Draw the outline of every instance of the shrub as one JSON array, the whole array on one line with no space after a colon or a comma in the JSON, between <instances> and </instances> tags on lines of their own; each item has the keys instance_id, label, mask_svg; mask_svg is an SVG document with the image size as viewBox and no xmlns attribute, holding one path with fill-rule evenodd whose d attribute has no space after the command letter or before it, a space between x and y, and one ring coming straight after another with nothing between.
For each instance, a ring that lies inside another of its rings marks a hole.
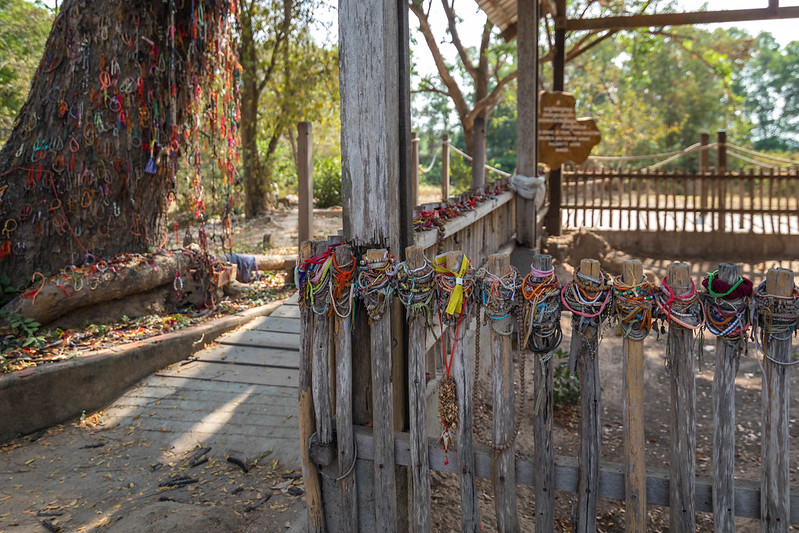
<instances>
[{"instance_id":1,"label":"shrub","mask_svg":"<svg viewBox=\"0 0 799 533\"><path fill-rule=\"evenodd\" d=\"M332 157L318 160L314 165L313 192L314 199L317 207L324 208L334 206L340 206L342 202L341 191L341 165L340 158L336 157Z\"/></svg>"}]
</instances>

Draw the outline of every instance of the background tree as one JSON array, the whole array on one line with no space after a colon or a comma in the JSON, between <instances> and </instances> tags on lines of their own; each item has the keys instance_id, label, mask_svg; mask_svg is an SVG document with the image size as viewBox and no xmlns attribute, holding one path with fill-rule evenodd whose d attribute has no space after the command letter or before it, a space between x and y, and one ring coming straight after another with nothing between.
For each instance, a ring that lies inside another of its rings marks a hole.
<instances>
[{"instance_id":1,"label":"background tree","mask_svg":"<svg viewBox=\"0 0 799 533\"><path fill-rule=\"evenodd\" d=\"M14 120L23 104L29 88L31 79L42 56L44 44L51 27L53 14L39 3L31 3L25 0L0 0L0 145L4 144L10 133Z\"/></svg>"},{"instance_id":2,"label":"background tree","mask_svg":"<svg viewBox=\"0 0 799 533\"><path fill-rule=\"evenodd\" d=\"M244 0L241 4L241 39L239 47L243 70L242 105L242 150L244 157L242 168L245 184L247 217L253 217L265 212L269 206L268 198L280 142L284 135L291 133L297 122L304 120L314 121L335 106L338 97L336 68L337 56L334 51L315 41L310 31L318 10L325 7L322 2L314 0Z\"/></svg>"},{"instance_id":3,"label":"background tree","mask_svg":"<svg viewBox=\"0 0 799 533\"><path fill-rule=\"evenodd\" d=\"M214 136L222 138L215 159L230 187L238 160L238 67L231 4L222 0L85 2L81 0L65 0L55 19L27 99L0 156L0 267L16 285L30 281L32 272L53 273L70 264L79 264L125 252L140 252L162 245L166 231L166 208L173 195L176 170L181 159L194 168L193 181L195 215L201 220L204 206L200 169L203 143Z\"/></svg>"}]
</instances>

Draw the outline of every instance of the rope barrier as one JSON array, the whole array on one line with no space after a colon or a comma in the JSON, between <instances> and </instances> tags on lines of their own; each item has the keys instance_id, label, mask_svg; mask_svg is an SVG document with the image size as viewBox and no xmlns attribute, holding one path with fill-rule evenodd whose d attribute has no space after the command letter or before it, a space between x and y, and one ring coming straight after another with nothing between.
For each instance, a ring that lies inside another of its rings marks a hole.
<instances>
[{"instance_id":1,"label":"rope barrier","mask_svg":"<svg viewBox=\"0 0 799 533\"><path fill-rule=\"evenodd\" d=\"M485 163L484 168L488 170L496 173L503 177L507 178L511 177L511 174L491 166ZM460 155L469 162L473 162L473 158L464 152L460 150L453 145L450 144L450 150Z\"/></svg>"}]
</instances>

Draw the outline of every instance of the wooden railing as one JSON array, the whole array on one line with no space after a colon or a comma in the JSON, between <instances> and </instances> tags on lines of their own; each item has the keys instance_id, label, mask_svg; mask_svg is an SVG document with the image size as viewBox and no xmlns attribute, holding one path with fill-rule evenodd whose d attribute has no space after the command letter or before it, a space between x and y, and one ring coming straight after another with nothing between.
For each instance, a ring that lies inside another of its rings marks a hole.
<instances>
[{"instance_id":1,"label":"wooden railing","mask_svg":"<svg viewBox=\"0 0 799 533\"><path fill-rule=\"evenodd\" d=\"M564 172L561 210L564 228L592 227L598 229L640 231L741 232L761 234L799 235L799 171L764 171L744 173L654 172L631 172L602 170L597 172Z\"/></svg>"}]
</instances>

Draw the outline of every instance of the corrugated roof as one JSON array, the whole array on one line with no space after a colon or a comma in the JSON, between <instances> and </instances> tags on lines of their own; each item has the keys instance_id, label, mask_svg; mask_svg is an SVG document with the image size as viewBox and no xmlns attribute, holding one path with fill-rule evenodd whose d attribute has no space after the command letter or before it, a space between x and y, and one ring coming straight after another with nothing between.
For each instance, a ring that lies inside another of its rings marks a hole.
<instances>
[{"instance_id":1,"label":"corrugated roof","mask_svg":"<svg viewBox=\"0 0 799 533\"><path fill-rule=\"evenodd\" d=\"M515 24L517 20L517 0L476 0L481 9L486 13L490 22L504 33L509 28Z\"/></svg>"}]
</instances>

